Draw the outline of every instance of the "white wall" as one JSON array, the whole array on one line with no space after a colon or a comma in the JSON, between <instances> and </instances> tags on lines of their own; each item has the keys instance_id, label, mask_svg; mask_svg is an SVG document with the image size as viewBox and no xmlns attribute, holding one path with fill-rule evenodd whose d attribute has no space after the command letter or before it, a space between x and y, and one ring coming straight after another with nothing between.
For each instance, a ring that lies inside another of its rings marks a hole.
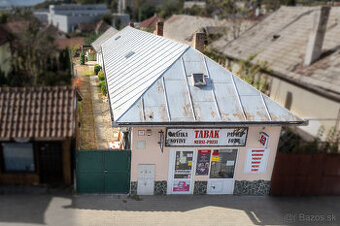
<instances>
[{"instance_id":1,"label":"white wall","mask_svg":"<svg viewBox=\"0 0 340 226\"><path fill-rule=\"evenodd\" d=\"M245 147L238 147L238 161L235 170L235 180L270 180L274 164L279 139L280 135L281 127L277 126L273 127L249 127L246 145ZM164 147L163 154L161 151L158 143L159 141L159 131L162 130L165 132L165 127L160 127L156 128L152 127L152 136L138 136L138 130L146 130L147 128L132 128L131 155L131 181L137 181L138 175L138 164L155 164L155 181L168 180L169 158L170 149L175 149L175 147ZM270 149L266 171L263 173L244 173L244 169L246 157L247 148L259 148L261 147L259 142L260 132L266 132L270 137L268 148ZM209 176L195 176L195 180L202 181L207 181ZM145 148L141 149L137 149L137 143L145 140ZM215 147L206 147L203 149L220 149Z\"/></svg>"},{"instance_id":2,"label":"white wall","mask_svg":"<svg viewBox=\"0 0 340 226\"><path fill-rule=\"evenodd\" d=\"M288 91L292 93L291 111L301 118L309 120L309 125L300 127L299 128L312 136L316 136L320 126L324 126L326 131L324 135L326 135L330 128L335 126L338 115L340 108L340 103L330 100L319 95L313 93L305 89L296 86L284 81L277 78L273 78L271 88L270 97L278 103L283 106L285 106ZM338 125L338 131L340 128Z\"/></svg>"}]
</instances>

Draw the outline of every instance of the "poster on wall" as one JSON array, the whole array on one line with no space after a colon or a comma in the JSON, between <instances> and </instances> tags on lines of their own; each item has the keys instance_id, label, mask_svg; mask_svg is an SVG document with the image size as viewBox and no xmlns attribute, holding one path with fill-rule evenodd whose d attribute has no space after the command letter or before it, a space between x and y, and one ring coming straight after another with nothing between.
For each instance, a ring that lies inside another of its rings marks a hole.
<instances>
[{"instance_id":1,"label":"poster on wall","mask_svg":"<svg viewBox=\"0 0 340 226\"><path fill-rule=\"evenodd\" d=\"M175 192L179 192L188 191L190 190L190 181L185 181L177 180L179 181L174 181L173 187L173 191Z\"/></svg>"},{"instance_id":2,"label":"poster on wall","mask_svg":"<svg viewBox=\"0 0 340 226\"><path fill-rule=\"evenodd\" d=\"M240 128L196 128L192 129L188 128L168 128L166 134L166 146L176 146L180 147L189 146L199 146L203 147L204 146L208 147L217 146L245 146L248 132L248 128L244 127Z\"/></svg>"},{"instance_id":3,"label":"poster on wall","mask_svg":"<svg viewBox=\"0 0 340 226\"><path fill-rule=\"evenodd\" d=\"M244 171L246 173L264 173L266 170L268 160L269 150L270 149L264 148L251 148L247 150L247 154Z\"/></svg>"},{"instance_id":4,"label":"poster on wall","mask_svg":"<svg viewBox=\"0 0 340 226\"><path fill-rule=\"evenodd\" d=\"M209 171L210 163L211 150L198 150L197 159L196 171L196 175L208 175Z\"/></svg>"}]
</instances>

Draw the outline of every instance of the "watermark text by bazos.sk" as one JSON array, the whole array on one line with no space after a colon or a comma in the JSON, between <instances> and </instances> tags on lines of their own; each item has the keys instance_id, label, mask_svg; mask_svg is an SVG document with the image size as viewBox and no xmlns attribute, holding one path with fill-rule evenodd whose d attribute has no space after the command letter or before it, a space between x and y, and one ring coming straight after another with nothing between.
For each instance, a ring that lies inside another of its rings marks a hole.
<instances>
[{"instance_id":1,"label":"watermark text by bazos.sk","mask_svg":"<svg viewBox=\"0 0 340 226\"><path fill-rule=\"evenodd\" d=\"M326 223L335 222L336 220L336 216L333 214L315 214L297 213L289 213L284 215L284 219L285 223L294 223L298 222L311 223Z\"/></svg>"}]
</instances>

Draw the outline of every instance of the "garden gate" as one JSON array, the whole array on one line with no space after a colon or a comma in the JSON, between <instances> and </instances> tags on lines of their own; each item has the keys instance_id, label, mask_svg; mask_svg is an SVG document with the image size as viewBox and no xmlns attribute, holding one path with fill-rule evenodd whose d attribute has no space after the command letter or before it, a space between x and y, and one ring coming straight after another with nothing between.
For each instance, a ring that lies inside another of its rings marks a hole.
<instances>
[{"instance_id":1,"label":"garden gate","mask_svg":"<svg viewBox=\"0 0 340 226\"><path fill-rule=\"evenodd\" d=\"M130 182L130 168L131 150L81 150L77 151L76 160L76 187L77 192L82 193L118 193L120 194L129 192Z\"/></svg>"}]
</instances>

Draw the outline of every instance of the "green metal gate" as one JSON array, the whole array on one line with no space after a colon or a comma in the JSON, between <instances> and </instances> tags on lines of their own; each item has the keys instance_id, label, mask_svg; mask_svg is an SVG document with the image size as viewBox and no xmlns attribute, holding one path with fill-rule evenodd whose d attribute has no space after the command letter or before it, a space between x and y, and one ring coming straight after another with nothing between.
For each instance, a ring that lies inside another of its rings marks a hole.
<instances>
[{"instance_id":1,"label":"green metal gate","mask_svg":"<svg viewBox=\"0 0 340 226\"><path fill-rule=\"evenodd\" d=\"M131 150L121 150L111 151L103 150L83 150L77 151L76 160L76 184L77 192L82 193L128 193L130 185L130 170Z\"/></svg>"}]
</instances>

